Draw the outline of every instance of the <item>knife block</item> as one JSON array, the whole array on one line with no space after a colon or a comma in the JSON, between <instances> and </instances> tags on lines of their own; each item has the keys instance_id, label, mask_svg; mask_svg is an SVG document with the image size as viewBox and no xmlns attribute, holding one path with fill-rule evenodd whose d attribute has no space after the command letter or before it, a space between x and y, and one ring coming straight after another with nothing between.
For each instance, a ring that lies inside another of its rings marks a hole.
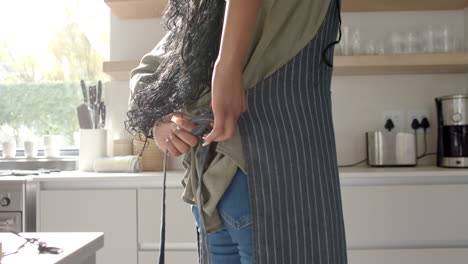
<instances>
[{"instance_id":1,"label":"knife block","mask_svg":"<svg viewBox=\"0 0 468 264\"><path fill-rule=\"evenodd\" d=\"M153 138L149 138L147 145L142 154L142 171L163 171L164 154L156 145ZM138 135L133 138L133 155L138 155L141 151L145 143L143 134L140 138Z\"/></svg>"},{"instance_id":2,"label":"knife block","mask_svg":"<svg viewBox=\"0 0 468 264\"><path fill-rule=\"evenodd\" d=\"M79 158L79 162L78 166L80 171L85 171L90 172L94 171L94 161L99 158L107 156L107 129L80 129L80 143Z\"/></svg>"}]
</instances>

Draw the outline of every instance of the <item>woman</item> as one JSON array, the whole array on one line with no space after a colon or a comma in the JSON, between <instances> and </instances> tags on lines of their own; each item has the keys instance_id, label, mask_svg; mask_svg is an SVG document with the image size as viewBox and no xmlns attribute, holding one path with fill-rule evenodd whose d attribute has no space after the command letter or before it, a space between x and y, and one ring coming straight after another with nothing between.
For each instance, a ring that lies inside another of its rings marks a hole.
<instances>
[{"instance_id":1,"label":"woman","mask_svg":"<svg viewBox=\"0 0 468 264\"><path fill-rule=\"evenodd\" d=\"M346 247L331 109L331 94L330 87L334 45L340 21L338 0L239 0L233 1L201 0L183 1L171 0L165 15L169 32L153 51L144 56L140 64L131 74L131 93L127 124L129 131L142 133L147 137L153 137L157 145L172 156L184 155L183 165L188 170L183 180L184 190L183 199L194 206L199 202L203 205L192 209L198 226L208 232L209 256L201 256L201 263L292 263L347 263ZM190 118L211 110L214 116L213 128L202 141L191 133L196 124L190 122ZM199 155L203 147L216 142L216 152L203 175L202 201L197 201L195 194L199 189Z\"/></svg>"}]
</instances>

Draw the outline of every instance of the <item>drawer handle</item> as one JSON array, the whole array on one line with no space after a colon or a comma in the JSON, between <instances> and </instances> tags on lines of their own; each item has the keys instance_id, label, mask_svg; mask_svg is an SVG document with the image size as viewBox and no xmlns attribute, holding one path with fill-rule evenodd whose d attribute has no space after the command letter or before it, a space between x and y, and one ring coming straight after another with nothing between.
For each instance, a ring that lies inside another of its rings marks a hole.
<instances>
[{"instance_id":1,"label":"drawer handle","mask_svg":"<svg viewBox=\"0 0 468 264\"><path fill-rule=\"evenodd\" d=\"M14 224L15 223L15 219L13 218L9 218L5 219L0 219L0 226L10 226Z\"/></svg>"},{"instance_id":2,"label":"drawer handle","mask_svg":"<svg viewBox=\"0 0 468 264\"><path fill-rule=\"evenodd\" d=\"M348 241L347 250L392 250L415 249L444 249L442 248L451 249L459 249L468 248L468 240L398 240L394 241Z\"/></svg>"},{"instance_id":3,"label":"drawer handle","mask_svg":"<svg viewBox=\"0 0 468 264\"><path fill-rule=\"evenodd\" d=\"M174 242L170 243L166 243L166 250L173 251L196 251L197 249L197 243L195 242ZM139 251L159 251L160 249L157 242L152 242L154 243L139 243Z\"/></svg>"}]
</instances>

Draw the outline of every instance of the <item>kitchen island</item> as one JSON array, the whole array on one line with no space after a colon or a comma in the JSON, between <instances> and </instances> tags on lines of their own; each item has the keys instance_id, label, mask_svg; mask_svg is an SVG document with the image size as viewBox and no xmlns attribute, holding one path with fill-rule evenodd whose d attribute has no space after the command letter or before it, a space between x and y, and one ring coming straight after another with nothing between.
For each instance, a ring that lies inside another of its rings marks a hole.
<instances>
[{"instance_id":1,"label":"kitchen island","mask_svg":"<svg viewBox=\"0 0 468 264\"><path fill-rule=\"evenodd\" d=\"M96 252L103 247L104 243L103 233L20 233L21 236L28 238L38 238L40 242L46 242L48 247L57 247L63 250L60 254L39 254L37 249L38 245L28 244L23 248L18 251L18 253L6 256L1 261L2 264L15 264L24 263L47 264L96 264ZM25 240L11 233L0 233L0 240L2 243L4 253L15 252L19 246L23 244Z\"/></svg>"}]
</instances>

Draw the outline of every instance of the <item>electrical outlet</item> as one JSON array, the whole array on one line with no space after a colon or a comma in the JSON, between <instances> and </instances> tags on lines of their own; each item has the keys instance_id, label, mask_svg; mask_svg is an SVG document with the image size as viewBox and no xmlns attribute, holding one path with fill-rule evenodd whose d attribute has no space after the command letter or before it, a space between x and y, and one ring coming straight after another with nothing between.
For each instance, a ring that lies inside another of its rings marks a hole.
<instances>
[{"instance_id":1,"label":"electrical outlet","mask_svg":"<svg viewBox=\"0 0 468 264\"><path fill-rule=\"evenodd\" d=\"M405 123L403 111L397 110L387 110L389 111L384 111L383 116L383 121L381 126L382 130L385 130L385 124L389 118L390 119L391 119L394 125L394 128L390 131L397 132L402 132L404 129L404 121Z\"/></svg>"},{"instance_id":2,"label":"electrical outlet","mask_svg":"<svg viewBox=\"0 0 468 264\"><path fill-rule=\"evenodd\" d=\"M407 124L408 131L414 131L411 126L413 119L417 119L421 124L421 122L423 118L427 118L428 119L430 123L430 127L425 131L428 133L430 133L430 131L433 125L430 119L429 111L424 109L414 109L416 110L411 110L407 111L407 120L406 124ZM424 130L421 128L420 127L417 131L417 133L424 133Z\"/></svg>"}]
</instances>

